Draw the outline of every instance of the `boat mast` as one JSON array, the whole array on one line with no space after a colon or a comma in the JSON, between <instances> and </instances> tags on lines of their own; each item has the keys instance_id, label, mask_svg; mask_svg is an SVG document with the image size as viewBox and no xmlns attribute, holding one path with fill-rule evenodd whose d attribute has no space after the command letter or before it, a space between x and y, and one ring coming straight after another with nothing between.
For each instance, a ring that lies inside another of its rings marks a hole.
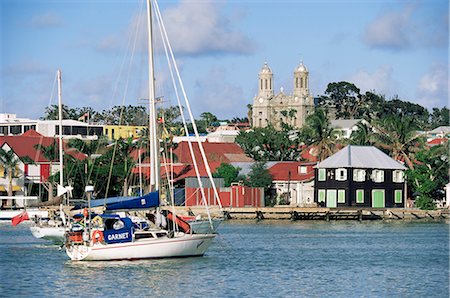
<instances>
[{"instance_id":1,"label":"boat mast","mask_svg":"<svg viewBox=\"0 0 450 298\"><path fill-rule=\"evenodd\" d=\"M59 179L59 183L62 188L63 186L63 153L62 132L63 134L62 127L62 93L61 74L61 70L57 70L58 92L58 106L59 128ZM63 201L63 203L67 203L65 202ZM67 204L68 206L68 201Z\"/></svg>"},{"instance_id":2,"label":"boat mast","mask_svg":"<svg viewBox=\"0 0 450 298\"><path fill-rule=\"evenodd\" d=\"M160 185L159 178L159 143L156 131L156 115L155 92L154 66L153 55L152 21L151 0L147 0L147 12L148 34L148 60L149 78L148 82L149 88L149 129L150 151L150 191L154 191L159 190Z\"/></svg>"}]
</instances>

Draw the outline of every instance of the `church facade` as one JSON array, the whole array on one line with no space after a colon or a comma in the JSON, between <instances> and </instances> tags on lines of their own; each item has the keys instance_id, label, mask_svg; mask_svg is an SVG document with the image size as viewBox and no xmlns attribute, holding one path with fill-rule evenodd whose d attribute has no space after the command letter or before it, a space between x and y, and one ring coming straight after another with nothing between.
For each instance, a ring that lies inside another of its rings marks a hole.
<instances>
[{"instance_id":1,"label":"church facade","mask_svg":"<svg viewBox=\"0 0 450 298\"><path fill-rule=\"evenodd\" d=\"M266 127L270 125L278 129L282 128L282 122L297 128L302 127L305 122L306 116L313 112L314 106L313 98L309 92L309 72L305 65L301 62L294 72L294 77L293 84L294 86L292 95L285 94L282 89L278 94L274 94L274 85L273 74L267 63L265 63L258 75L259 80L258 87L258 94L253 98L252 113L252 127Z\"/></svg>"}]
</instances>

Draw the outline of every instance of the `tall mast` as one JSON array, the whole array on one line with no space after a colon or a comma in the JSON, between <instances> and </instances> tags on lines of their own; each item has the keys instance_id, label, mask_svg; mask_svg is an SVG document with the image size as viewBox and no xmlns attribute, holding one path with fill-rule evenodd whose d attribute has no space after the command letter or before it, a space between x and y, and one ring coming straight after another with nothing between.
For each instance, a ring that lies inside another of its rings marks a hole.
<instances>
[{"instance_id":1,"label":"tall mast","mask_svg":"<svg viewBox=\"0 0 450 298\"><path fill-rule=\"evenodd\" d=\"M59 128L59 178L59 182L60 186L63 186L63 153L62 132L63 134L62 127L62 93L61 74L61 70L57 70L58 91L58 108Z\"/></svg>"},{"instance_id":2,"label":"tall mast","mask_svg":"<svg viewBox=\"0 0 450 298\"><path fill-rule=\"evenodd\" d=\"M148 57L149 79L148 83L149 87L149 129L150 151L150 191L159 190L159 142L157 137L156 128L156 116L155 93L154 65L153 56L152 20L151 0L147 0L147 12L148 34Z\"/></svg>"}]
</instances>

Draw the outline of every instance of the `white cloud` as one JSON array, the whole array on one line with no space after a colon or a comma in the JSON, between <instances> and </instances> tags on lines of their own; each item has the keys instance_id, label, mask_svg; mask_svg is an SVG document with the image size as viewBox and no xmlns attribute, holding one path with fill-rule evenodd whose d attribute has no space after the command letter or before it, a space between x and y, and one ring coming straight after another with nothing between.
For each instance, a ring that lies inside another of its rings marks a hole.
<instances>
[{"instance_id":1,"label":"white cloud","mask_svg":"<svg viewBox=\"0 0 450 298\"><path fill-rule=\"evenodd\" d=\"M361 70L356 73L348 78L348 81L354 83L357 87L361 89L361 93L368 91L374 91L378 94L383 94L387 96L391 96L398 93L398 88L399 84L393 78L393 71L392 67L388 65L385 65L380 67L371 73L365 70Z\"/></svg>"},{"instance_id":2,"label":"white cloud","mask_svg":"<svg viewBox=\"0 0 450 298\"><path fill-rule=\"evenodd\" d=\"M212 1L182 1L179 6L168 9L164 12L163 15L169 36L173 38L171 41L174 48L181 53L190 55L207 54L230 53L249 54L253 52L255 47L251 39L233 28L232 25L236 20L231 21L230 17L222 13L222 5Z\"/></svg>"},{"instance_id":3,"label":"white cloud","mask_svg":"<svg viewBox=\"0 0 450 298\"><path fill-rule=\"evenodd\" d=\"M411 18L414 8L411 6L407 6L403 11L397 12L391 12L380 16L367 26L364 35L364 40L369 46L377 48L402 49L408 48L411 45L413 32L415 31Z\"/></svg>"},{"instance_id":4,"label":"white cloud","mask_svg":"<svg viewBox=\"0 0 450 298\"><path fill-rule=\"evenodd\" d=\"M34 16L29 23L33 26L40 28L56 27L60 27L64 25L64 23L63 18L56 14L52 12L50 12L43 14Z\"/></svg>"},{"instance_id":5,"label":"white cloud","mask_svg":"<svg viewBox=\"0 0 450 298\"><path fill-rule=\"evenodd\" d=\"M363 35L363 40L369 47L393 50L404 50L413 48L444 47L448 47L448 8L445 4L440 6L439 3L417 2L418 3L408 4L400 11L388 12L380 15L367 26Z\"/></svg>"},{"instance_id":6,"label":"white cloud","mask_svg":"<svg viewBox=\"0 0 450 298\"><path fill-rule=\"evenodd\" d=\"M205 77L201 78L196 81L196 92L191 104L194 111L197 114L208 111L216 115L221 118L229 118L246 116L246 106L247 100L245 99L242 87L231 84L227 76L227 71L225 68L217 66L213 66Z\"/></svg>"},{"instance_id":7,"label":"white cloud","mask_svg":"<svg viewBox=\"0 0 450 298\"><path fill-rule=\"evenodd\" d=\"M428 108L447 106L449 106L448 99L449 101L448 95L449 90L448 88L450 81L449 82L448 69L443 65L435 65L431 67L428 73L424 74L420 80L417 89L417 93L418 103Z\"/></svg>"}]
</instances>

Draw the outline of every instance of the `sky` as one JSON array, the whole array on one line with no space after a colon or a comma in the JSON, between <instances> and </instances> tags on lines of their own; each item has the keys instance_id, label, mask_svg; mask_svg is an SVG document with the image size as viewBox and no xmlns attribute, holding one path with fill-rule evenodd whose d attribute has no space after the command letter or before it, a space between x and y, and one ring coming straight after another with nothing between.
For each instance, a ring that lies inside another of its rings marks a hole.
<instances>
[{"instance_id":1,"label":"sky","mask_svg":"<svg viewBox=\"0 0 450 298\"><path fill-rule=\"evenodd\" d=\"M159 6L193 112L197 118L202 112L211 112L221 120L247 116L247 105L252 103L258 87L258 73L266 61L274 73L274 86L277 94L282 87L285 93L292 92L294 70L302 60L309 70L311 92L313 96L323 95L328 83L343 81L354 83L362 92L372 91L390 98L397 96L401 99L419 104L428 108L448 106L449 94L449 2L445 0L408 1L398 0L317 0L223 0L217 1L200 0L160 1ZM116 105L146 105L145 100L148 96L148 77L145 8L144 0L0 0L0 69L0 113L16 113L19 118L40 118L49 104L57 104L56 69L62 70L62 101L70 107L91 107L98 111L111 108ZM158 28L155 23L155 62L156 96L161 98L165 106L175 105L176 101L164 55Z\"/></svg>"}]
</instances>

